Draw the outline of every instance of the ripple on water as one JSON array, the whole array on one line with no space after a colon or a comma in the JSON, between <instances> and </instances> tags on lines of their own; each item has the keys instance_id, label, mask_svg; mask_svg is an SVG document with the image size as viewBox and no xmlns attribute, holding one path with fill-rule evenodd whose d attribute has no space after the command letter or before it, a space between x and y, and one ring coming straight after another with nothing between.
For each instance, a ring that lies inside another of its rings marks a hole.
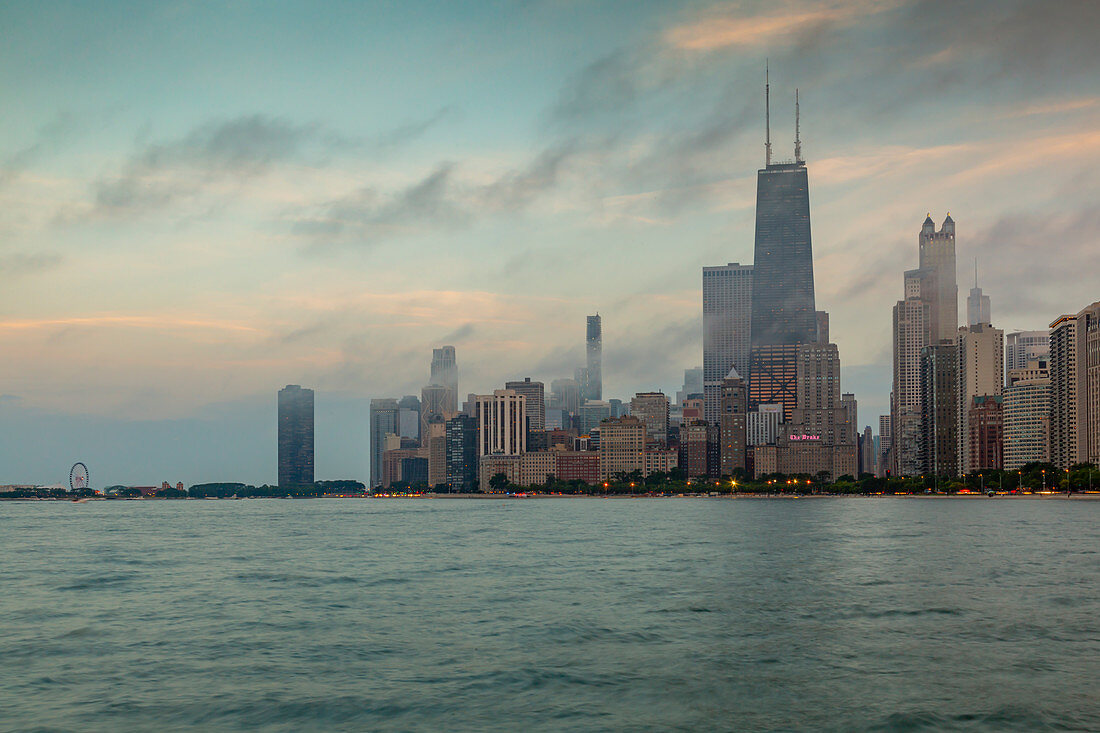
<instances>
[{"instance_id":1,"label":"ripple on water","mask_svg":"<svg viewBox=\"0 0 1100 733\"><path fill-rule=\"evenodd\" d=\"M0 583L0 730L326 731L333 730L805 730L960 731L1100 730L1100 702L1093 691L1100 660L1100 564L1089 562L1099 544L1100 502L1052 503L683 501L435 502L308 501L93 503L74 514L69 506L0 504L5 556Z\"/></svg>"}]
</instances>

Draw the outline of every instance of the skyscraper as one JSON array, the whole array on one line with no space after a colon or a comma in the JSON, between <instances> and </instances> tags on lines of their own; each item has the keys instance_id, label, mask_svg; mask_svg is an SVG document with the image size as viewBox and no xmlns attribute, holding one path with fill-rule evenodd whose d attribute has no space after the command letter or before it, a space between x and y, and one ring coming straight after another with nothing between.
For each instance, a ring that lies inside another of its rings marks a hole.
<instances>
[{"instance_id":1,"label":"skyscraper","mask_svg":"<svg viewBox=\"0 0 1100 733\"><path fill-rule=\"evenodd\" d=\"M1052 462L1063 470L1084 462L1100 463L1100 300L1074 315L1064 315L1051 324L1049 365L1051 385L1050 453Z\"/></svg>"},{"instance_id":2,"label":"skyscraper","mask_svg":"<svg viewBox=\"0 0 1100 733\"><path fill-rule=\"evenodd\" d=\"M464 493L473 491L476 486L478 477L478 442L477 419L461 413L446 423L446 442L447 460L446 479L450 492Z\"/></svg>"},{"instance_id":3,"label":"skyscraper","mask_svg":"<svg viewBox=\"0 0 1100 733\"><path fill-rule=\"evenodd\" d=\"M427 435L428 425L434 418L439 418L445 421L453 417L456 413L449 408L453 395L449 387L439 384L432 384L422 388L420 415L420 430L421 442L426 447L425 435Z\"/></svg>"},{"instance_id":4,"label":"skyscraper","mask_svg":"<svg viewBox=\"0 0 1100 733\"><path fill-rule=\"evenodd\" d=\"M544 385L541 381L532 381L530 377L526 377L523 381L506 381L505 388L525 396L526 400L527 430L531 432L545 431L545 408Z\"/></svg>"},{"instance_id":5,"label":"skyscraper","mask_svg":"<svg viewBox=\"0 0 1100 733\"><path fill-rule=\"evenodd\" d=\"M478 395L475 400L475 416L478 422L479 448L479 456L496 455L518 455L526 452L526 398L512 390L496 390L490 395Z\"/></svg>"},{"instance_id":6,"label":"skyscraper","mask_svg":"<svg viewBox=\"0 0 1100 733\"><path fill-rule=\"evenodd\" d=\"M645 456L647 440L647 425L635 416L608 419L601 426L601 433L599 449L599 461L600 479L605 481L617 475L638 471L645 472Z\"/></svg>"},{"instance_id":7,"label":"skyscraper","mask_svg":"<svg viewBox=\"0 0 1100 733\"><path fill-rule=\"evenodd\" d=\"M458 374L455 347L450 345L446 345L439 348L433 349L429 384L447 387L448 393L442 404L443 412L452 416L458 412Z\"/></svg>"},{"instance_id":8,"label":"skyscraper","mask_svg":"<svg viewBox=\"0 0 1100 733\"><path fill-rule=\"evenodd\" d=\"M647 434L649 442L666 445L668 441L669 415L669 403L666 395L660 392L637 393L631 401L631 416L637 417L644 422L647 428Z\"/></svg>"},{"instance_id":9,"label":"skyscraper","mask_svg":"<svg viewBox=\"0 0 1100 733\"><path fill-rule=\"evenodd\" d=\"M587 316L586 327L586 382L583 386L581 399L602 400L602 320L599 314Z\"/></svg>"},{"instance_id":10,"label":"skyscraper","mask_svg":"<svg viewBox=\"0 0 1100 733\"><path fill-rule=\"evenodd\" d=\"M879 415L879 426L877 462L877 475L881 477L894 470L891 468L892 456L892 438L893 434L892 423L892 418L890 414ZM893 401L893 397L891 394L891 405Z\"/></svg>"},{"instance_id":11,"label":"skyscraper","mask_svg":"<svg viewBox=\"0 0 1100 733\"><path fill-rule=\"evenodd\" d=\"M1014 471L1031 462L1048 462L1050 457L1051 379L1046 360L1031 362L1026 368L1008 370L1008 382L1003 392L1004 444L1004 470Z\"/></svg>"},{"instance_id":12,"label":"skyscraper","mask_svg":"<svg viewBox=\"0 0 1100 733\"><path fill-rule=\"evenodd\" d=\"M922 473L945 477L957 476L959 467L958 408L959 391L958 384L958 343L951 341L940 341L923 348L921 364L921 414L919 452Z\"/></svg>"},{"instance_id":13,"label":"skyscraper","mask_svg":"<svg viewBox=\"0 0 1100 733\"><path fill-rule=\"evenodd\" d=\"M720 411L721 382L732 369L743 375L748 375L750 345L750 333L752 313L753 266L731 263L725 266L703 267L703 309L704 343L702 376L704 400L704 417L708 423L716 424ZM688 376L685 372L685 385Z\"/></svg>"},{"instance_id":14,"label":"skyscraper","mask_svg":"<svg viewBox=\"0 0 1100 733\"><path fill-rule=\"evenodd\" d=\"M799 345L818 342L818 318L815 303L807 169L801 154L796 95L795 159L791 162L773 163L771 158L769 88L766 82L766 166L758 171L750 337L751 347L748 371L750 408L765 403L783 403L785 417L789 420L796 405L796 366Z\"/></svg>"},{"instance_id":15,"label":"skyscraper","mask_svg":"<svg viewBox=\"0 0 1100 733\"><path fill-rule=\"evenodd\" d=\"M1000 470L1003 466L1003 395L979 395L974 398L970 406L967 420L969 433L968 439L969 471Z\"/></svg>"},{"instance_id":16,"label":"skyscraper","mask_svg":"<svg viewBox=\"0 0 1100 733\"><path fill-rule=\"evenodd\" d=\"M383 454L386 449L386 435L399 435L399 413L398 400L391 398L375 398L370 401L370 431L369 438L370 484L371 488L381 486L383 481Z\"/></svg>"},{"instance_id":17,"label":"skyscraper","mask_svg":"<svg viewBox=\"0 0 1100 733\"><path fill-rule=\"evenodd\" d=\"M719 431L719 468L717 476L733 476L738 471L742 471L746 468L747 432L747 386L735 369L731 369L721 384L720 414L718 419Z\"/></svg>"},{"instance_id":18,"label":"skyscraper","mask_svg":"<svg viewBox=\"0 0 1100 733\"><path fill-rule=\"evenodd\" d=\"M284 488L314 484L314 390L304 389L298 385L288 385L278 393L278 485Z\"/></svg>"},{"instance_id":19,"label":"skyscraper","mask_svg":"<svg viewBox=\"0 0 1100 733\"><path fill-rule=\"evenodd\" d=\"M975 443L977 432L972 432L972 419L977 416L985 422L989 420L989 410L999 410L999 401L1003 387L1004 362L1003 357L1003 331L988 324L979 324L959 328L957 337L958 351L958 386L959 390L958 411L958 435L960 472L966 474L978 469L991 467L982 463L988 455L984 448L984 443ZM986 397L997 397L996 401L987 400ZM1000 436L999 423L995 435ZM976 413L975 405L981 405Z\"/></svg>"},{"instance_id":20,"label":"skyscraper","mask_svg":"<svg viewBox=\"0 0 1100 733\"><path fill-rule=\"evenodd\" d=\"M794 162L772 163L770 151L770 121L766 145L766 167L758 171L751 328L752 348L759 347L811 343L817 340L817 318L815 304L807 168L801 156L800 142L796 132L796 152Z\"/></svg>"},{"instance_id":21,"label":"skyscraper","mask_svg":"<svg viewBox=\"0 0 1100 733\"><path fill-rule=\"evenodd\" d=\"M946 339L954 339L958 323L958 295L956 258L955 222L948 213L938 233L929 214L925 219L919 237L919 268L931 272L932 276L926 296L930 306L930 342Z\"/></svg>"},{"instance_id":22,"label":"skyscraper","mask_svg":"<svg viewBox=\"0 0 1100 733\"><path fill-rule=\"evenodd\" d=\"M899 475L917 475L923 470L920 443L923 433L921 406L921 353L926 346L943 341L955 342L957 338L958 316L955 250L955 223L949 214L938 232L929 214L925 220L918 236L919 268L904 272L903 299L896 304L893 313L893 391L891 397L891 435L881 437L889 445L890 465L881 466Z\"/></svg>"},{"instance_id":23,"label":"skyscraper","mask_svg":"<svg viewBox=\"0 0 1100 733\"><path fill-rule=\"evenodd\" d=\"M874 475L877 469L876 464L876 452L874 436L871 426L866 426L859 440L859 462L860 466L859 470L861 475L866 474Z\"/></svg>"},{"instance_id":24,"label":"skyscraper","mask_svg":"<svg viewBox=\"0 0 1100 733\"><path fill-rule=\"evenodd\" d=\"M968 325L975 325L981 323L991 323L991 304L990 297L983 294L982 289L975 284L975 287L970 290L970 294L967 299L967 311Z\"/></svg>"},{"instance_id":25,"label":"skyscraper","mask_svg":"<svg viewBox=\"0 0 1100 733\"><path fill-rule=\"evenodd\" d=\"M1031 361L1047 361L1050 353L1050 336L1048 330L1038 330L1034 331L1023 331L1006 334L1005 341L1005 353L1006 385L1008 381L1007 376L1012 370L1026 369Z\"/></svg>"},{"instance_id":26,"label":"skyscraper","mask_svg":"<svg viewBox=\"0 0 1100 733\"><path fill-rule=\"evenodd\" d=\"M572 415L577 413L582 402L579 381L572 379L556 379L551 382L551 406L564 410L567 414Z\"/></svg>"},{"instance_id":27,"label":"skyscraper","mask_svg":"<svg viewBox=\"0 0 1100 733\"><path fill-rule=\"evenodd\" d=\"M419 441L421 433L420 416L421 401L414 395L406 395L399 400L399 431L401 436Z\"/></svg>"}]
</instances>

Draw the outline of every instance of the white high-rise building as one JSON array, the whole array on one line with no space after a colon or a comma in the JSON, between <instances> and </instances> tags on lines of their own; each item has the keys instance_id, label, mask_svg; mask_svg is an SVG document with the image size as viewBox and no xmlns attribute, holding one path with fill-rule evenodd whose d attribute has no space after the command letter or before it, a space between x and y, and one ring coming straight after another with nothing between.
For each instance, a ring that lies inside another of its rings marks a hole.
<instances>
[{"instance_id":1,"label":"white high-rise building","mask_svg":"<svg viewBox=\"0 0 1100 733\"><path fill-rule=\"evenodd\" d=\"M744 379L748 380L752 302L753 266L731 263L725 266L703 268L703 310L704 332L703 374L704 416L708 423L716 424L719 417L722 379L734 368Z\"/></svg>"},{"instance_id":2,"label":"white high-rise building","mask_svg":"<svg viewBox=\"0 0 1100 733\"><path fill-rule=\"evenodd\" d=\"M475 414L478 424L479 456L494 455L518 455L526 452L527 420L526 397L513 390L503 389L494 391L493 395L477 395L474 402Z\"/></svg>"},{"instance_id":3,"label":"white high-rise building","mask_svg":"<svg viewBox=\"0 0 1100 733\"><path fill-rule=\"evenodd\" d=\"M1008 370L1008 383L1004 390L1003 412L1004 418L1004 469L1008 471L1016 470L1029 462L1045 462L1050 460L1050 447L1049 442L1051 399L1051 384L1049 372L1045 361L1032 361L1024 369Z\"/></svg>"}]
</instances>

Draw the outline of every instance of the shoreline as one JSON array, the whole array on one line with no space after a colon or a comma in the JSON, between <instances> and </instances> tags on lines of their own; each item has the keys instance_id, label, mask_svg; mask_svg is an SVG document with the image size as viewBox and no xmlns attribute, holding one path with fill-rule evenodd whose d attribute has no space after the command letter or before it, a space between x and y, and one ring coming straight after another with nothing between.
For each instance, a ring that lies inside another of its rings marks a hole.
<instances>
[{"instance_id":1,"label":"shoreline","mask_svg":"<svg viewBox=\"0 0 1100 733\"><path fill-rule=\"evenodd\" d=\"M346 495L278 497L147 497L90 497L79 499L60 497L0 497L0 502L52 502L81 503L111 501L217 501L270 500L320 500L351 499L355 500L412 499L479 500L580 499L701 499L768 500L833 499L924 499L979 500L999 499L1022 500L1100 500L1100 491L1088 492L1062 493L972 494L758 494L751 493L719 494L522 494L462 494L432 493L392 496Z\"/></svg>"}]
</instances>

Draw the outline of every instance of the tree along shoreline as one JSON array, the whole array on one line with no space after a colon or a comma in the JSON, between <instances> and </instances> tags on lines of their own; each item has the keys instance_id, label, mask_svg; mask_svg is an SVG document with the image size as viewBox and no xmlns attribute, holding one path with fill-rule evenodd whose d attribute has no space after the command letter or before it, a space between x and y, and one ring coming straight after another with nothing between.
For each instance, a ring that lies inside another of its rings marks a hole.
<instances>
[{"instance_id":1,"label":"tree along shoreline","mask_svg":"<svg viewBox=\"0 0 1100 733\"><path fill-rule=\"evenodd\" d=\"M866 473L858 478L847 476L829 482L827 476L775 474L752 479L743 476L687 479L678 471L643 476L638 471L618 475L594 486L579 480L564 481L549 475L542 485L517 487L502 474L492 476L486 491L455 492L445 485L434 486L398 484L388 489L369 492L363 483L351 480L321 481L306 486L284 487L229 482L197 484L184 491L172 488L150 492L124 487L109 487L107 497L84 488L73 491L59 488L22 489L0 494L0 500L159 499L325 498L387 498L417 496L487 497L524 495L543 496L667 496L693 495L751 497L794 496L969 496L990 494L1024 496L1054 493L1089 496L1100 491L1100 471L1093 464L1080 464L1067 471L1060 471L1049 463L1033 463L1014 471L981 471L962 477L876 477Z\"/></svg>"}]
</instances>

